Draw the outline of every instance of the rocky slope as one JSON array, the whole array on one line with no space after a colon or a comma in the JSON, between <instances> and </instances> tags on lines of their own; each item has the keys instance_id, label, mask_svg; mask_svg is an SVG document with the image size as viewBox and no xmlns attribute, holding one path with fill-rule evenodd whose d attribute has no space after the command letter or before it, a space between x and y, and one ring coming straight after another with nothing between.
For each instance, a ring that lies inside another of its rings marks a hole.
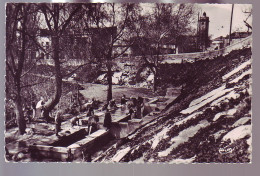
<instances>
[{"instance_id":1,"label":"rocky slope","mask_svg":"<svg viewBox=\"0 0 260 176\"><path fill-rule=\"evenodd\" d=\"M185 82L182 83L183 88L180 96L167 106L165 110L152 121L137 130L126 138L122 140L108 149L101 155L93 160L97 162L132 162L136 163L143 162L164 162L171 163L210 162L247 163L251 161L252 145L252 138L251 133L252 129L251 122L251 104L252 90L251 86L252 82L251 76L252 72L251 63L251 48L233 51L229 55L216 58L213 60L207 60L185 65L188 69L185 74L183 74Z\"/></svg>"}]
</instances>

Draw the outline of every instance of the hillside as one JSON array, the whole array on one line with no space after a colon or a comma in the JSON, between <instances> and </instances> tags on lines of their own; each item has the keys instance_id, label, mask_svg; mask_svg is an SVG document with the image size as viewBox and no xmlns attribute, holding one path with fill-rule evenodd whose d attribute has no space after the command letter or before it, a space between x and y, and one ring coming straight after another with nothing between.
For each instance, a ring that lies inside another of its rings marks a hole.
<instances>
[{"instance_id":1,"label":"hillside","mask_svg":"<svg viewBox=\"0 0 260 176\"><path fill-rule=\"evenodd\" d=\"M153 120L135 131L108 149L95 159L96 162L132 162L136 163L143 162L165 162L169 163L212 162L247 163L251 161L252 145L252 138L251 133L252 129L251 122L251 102L252 90L251 85L252 81L251 76L252 72L251 63L251 48L233 51L225 57L221 56L211 60L199 61L193 64L186 64L165 68L165 73L174 67L176 76L165 76L165 82L172 82L182 86L182 91L179 97L169 104L161 114ZM180 73L176 67L182 67Z\"/></svg>"}]
</instances>

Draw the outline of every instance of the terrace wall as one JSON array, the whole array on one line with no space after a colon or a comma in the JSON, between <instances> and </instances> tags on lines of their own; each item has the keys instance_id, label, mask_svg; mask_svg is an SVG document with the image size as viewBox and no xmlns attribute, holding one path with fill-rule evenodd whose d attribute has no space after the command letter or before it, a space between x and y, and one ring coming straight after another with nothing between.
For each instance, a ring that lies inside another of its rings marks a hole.
<instances>
[{"instance_id":1,"label":"terrace wall","mask_svg":"<svg viewBox=\"0 0 260 176\"><path fill-rule=\"evenodd\" d=\"M199 60L212 59L213 59L218 56L222 55L226 55L232 51L232 50L236 50L246 48L252 46L252 35L249 36L234 43L226 47L219 50L214 50L202 52L188 53L172 54L164 55L160 55L161 61L162 64L166 63L170 64L183 63L188 62L192 63ZM142 59L140 58L143 56L137 56L133 57L127 56L129 57L125 57L117 58L115 61L121 69L126 69L124 65L134 66L139 63ZM67 66L77 66L85 64L86 61L82 60L69 60L64 63ZM45 60L40 60L38 64L54 65L54 64L53 60L49 59ZM133 61L138 61L138 63L137 62ZM130 63L132 62L133 64Z\"/></svg>"}]
</instances>

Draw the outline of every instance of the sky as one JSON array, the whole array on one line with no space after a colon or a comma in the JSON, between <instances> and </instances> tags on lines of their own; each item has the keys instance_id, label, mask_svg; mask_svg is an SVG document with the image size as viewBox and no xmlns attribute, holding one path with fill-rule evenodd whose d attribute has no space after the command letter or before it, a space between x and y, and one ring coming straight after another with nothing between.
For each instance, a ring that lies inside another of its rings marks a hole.
<instances>
[{"instance_id":1,"label":"sky","mask_svg":"<svg viewBox=\"0 0 260 176\"><path fill-rule=\"evenodd\" d=\"M201 14L206 11L206 13L209 18L209 35L212 36L212 39L216 38L220 36L225 36L229 34L230 26L231 13L232 5L230 4L208 4L204 3L206 4L196 4L201 11ZM247 28L243 22L247 17L249 15L242 12L249 9L253 9L251 4L235 4L234 6L233 17L232 28L232 32L237 31L247 31ZM145 10L146 11L151 8L154 4L145 3L141 5ZM248 18L247 22L252 26L252 17ZM63 0L52 0L56 2L61 1L65 1Z\"/></svg>"},{"instance_id":2,"label":"sky","mask_svg":"<svg viewBox=\"0 0 260 176\"><path fill-rule=\"evenodd\" d=\"M220 36L225 36L230 33L229 32L230 28L231 12L232 6L231 4L198 4L198 7L201 8L202 13L205 12L209 18L209 35L212 35L212 39L213 39ZM252 8L252 4L235 4L234 6L233 17L232 28L232 32L237 31L247 31L247 27L245 25L243 21L247 18L248 14L242 13L247 9ZM248 18L247 22L252 26L252 17Z\"/></svg>"},{"instance_id":3,"label":"sky","mask_svg":"<svg viewBox=\"0 0 260 176\"><path fill-rule=\"evenodd\" d=\"M196 4L201 15L202 15L203 12L207 12L206 13L209 18L209 33L212 37L212 39L216 38L220 36L225 36L229 34L231 16L232 4ZM234 6L233 13L232 28L232 32L238 31L243 32L248 30L243 21L248 17L248 14L243 13L243 11L247 11L253 8L251 4L235 4ZM146 3L141 5L143 8L147 8L146 10L152 7L154 5L152 4ZM252 27L252 16L246 20Z\"/></svg>"}]
</instances>

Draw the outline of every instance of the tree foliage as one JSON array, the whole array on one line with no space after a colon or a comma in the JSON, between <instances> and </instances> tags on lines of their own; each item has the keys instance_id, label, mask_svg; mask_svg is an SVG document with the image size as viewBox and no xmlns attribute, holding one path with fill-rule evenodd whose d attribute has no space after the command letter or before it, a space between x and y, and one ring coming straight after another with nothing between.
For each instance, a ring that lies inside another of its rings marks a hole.
<instances>
[{"instance_id":1,"label":"tree foliage","mask_svg":"<svg viewBox=\"0 0 260 176\"><path fill-rule=\"evenodd\" d=\"M42 49L37 43L35 39L36 33L38 26L36 25L37 19L36 13L37 9L33 4L8 4L6 7L6 64L7 68L6 73L6 95L14 101L14 105L17 122L19 129L19 133L22 134L25 132L26 125L23 113L22 106L23 96L22 98L23 88L36 84L31 82L29 84L26 80L26 76L32 68L31 66L38 61L32 59L32 49L37 48Z\"/></svg>"},{"instance_id":2,"label":"tree foliage","mask_svg":"<svg viewBox=\"0 0 260 176\"><path fill-rule=\"evenodd\" d=\"M154 78L154 90L155 92L158 82L158 74L157 76L160 61L164 58L161 56L167 53L175 51L169 51L169 47L173 50L179 50L177 48L187 44L183 39L182 41L183 36L188 35L193 31L194 26L191 25L194 19L194 15L197 9L191 4L159 4L154 4L151 12L148 12L143 15L139 17L138 26L136 33L136 37L134 45L134 49L137 51L136 55L142 55L144 63L143 67L148 67L153 72Z\"/></svg>"}]
</instances>

